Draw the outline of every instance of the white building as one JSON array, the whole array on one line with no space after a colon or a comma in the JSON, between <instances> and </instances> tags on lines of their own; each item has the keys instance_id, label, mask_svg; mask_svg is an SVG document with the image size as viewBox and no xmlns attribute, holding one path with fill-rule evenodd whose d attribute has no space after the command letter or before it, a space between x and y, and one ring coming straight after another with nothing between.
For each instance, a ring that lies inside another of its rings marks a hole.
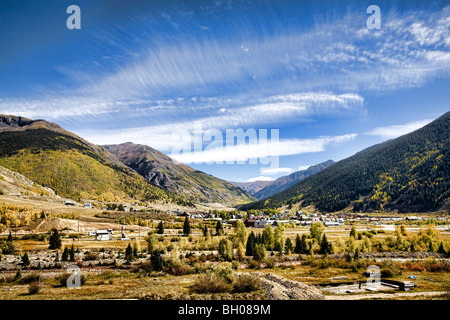
<instances>
[{"instance_id":1,"label":"white building","mask_svg":"<svg viewBox=\"0 0 450 320\"><path fill-rule=\"evenodd\" d=\"M112 229L107 229L109 230L96 230L95 233L96 240L102 241L111 240L112 240L112 236L113 232Z\"/></svg>"}]
</instances>

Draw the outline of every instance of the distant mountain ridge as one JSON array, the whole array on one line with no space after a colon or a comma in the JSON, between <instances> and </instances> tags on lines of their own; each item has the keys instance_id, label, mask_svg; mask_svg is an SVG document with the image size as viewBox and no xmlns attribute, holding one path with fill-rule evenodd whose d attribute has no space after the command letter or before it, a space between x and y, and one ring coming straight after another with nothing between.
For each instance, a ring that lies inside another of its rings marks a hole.
<instances>
[{"instance_id":1,"label":"distant mountain ridge","mask_svg":"<svg viewBox=\"0 0 450 320\"><path fill-rule=\"evenodd\" d=\"M275 180L269 185L257 192L253 196L260 200L267 198L290 187L291 186L312 175L334 164L334 160L327 160L327 161L311 166L305 170L298 171L288 175L280 177Z\"/></svg>"},{"instance_id":2,"label":"distant mountain ridge","mask_svg":"<svg viewBox=\"0 0 450 320\"><path fill-rule=\"evenodd\" d=\"M244 190L248 192L253 196L259 191L264 188L268 186L275 181L273 180L264 181L260 180L256 180L258 181L246 182L241 182L229 181L231 184Z\"/></svg>"},{"instance_id":3,"label":"distant mountain ridge","mask_svg":"<svg viewBox=\"0 0 450 320\"><path fill-rule=\"evenodd\" d=\"M205 202L220 202L232 205L245 203L256 200L250 194L234 186L230 183L203 172L194 169L184 164L176 162L168 156L148 146L129 142L121 144L104 146L107 150L117 157L117 159L140 174L148 181L154 185L189 198L195 199Z\"/></svg>"},{"instance_id":4,"label":"distant mountain ridge","mask_svg":"<svg viewBox=\"0 0 450 320\"><path fill-rule=\"evenodd\" d=\"M437 210L450 205L450 111L422 128L398 138L375 145L337 163L266 199L241 206L241 210L268 208L275 208L298 203L302 206L314 205L318 210L331 212L346 209L356 212L363 212L375 210L383 210L405 212L423 212Z\"/></svg>"},{"instance_id":5,"label":"distant mountain ridge","mask_svg":"<svg viewBox=\"0 0 450 320\"><path fill-rule=\"evenodd\" d=\"M311 166L305 170L300 170L285 176L280 177L272 181L262 181L246 182L242 183L238 182L229 182L234 185L239 187L249 192L253 196L259 200L261 200L271 196L286 189L309 176L314 174L320 171L333 164L334 164L334 160L328 160L319 164Z\"/></svg>"}]
</instances>

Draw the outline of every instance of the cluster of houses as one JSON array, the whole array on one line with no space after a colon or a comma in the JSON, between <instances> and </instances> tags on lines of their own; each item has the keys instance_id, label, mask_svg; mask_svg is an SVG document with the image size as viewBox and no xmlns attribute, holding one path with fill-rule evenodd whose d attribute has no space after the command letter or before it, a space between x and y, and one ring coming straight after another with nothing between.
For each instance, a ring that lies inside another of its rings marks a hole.
<instances>
[{"instance_id":1,"label":"cluster of houses","mask_svg":"<svg viewBox=\"0 0 450 320\"><path fill-rule=\"evenodd\" d=\"M344 225L344 219L340 217L328 215L311 214L307 215L300 211L294 216L290 217L290 219L286 219L286 216L282 214L278 214L268 218L261 212L256 216L249 217L245 222L246 227L265 228L267 225L276 226L282 223L286 225L293 224L296 226L309 226L317 222L322 222L325 226L330 227L336 227Z\"/></svg>"}]
</instances>

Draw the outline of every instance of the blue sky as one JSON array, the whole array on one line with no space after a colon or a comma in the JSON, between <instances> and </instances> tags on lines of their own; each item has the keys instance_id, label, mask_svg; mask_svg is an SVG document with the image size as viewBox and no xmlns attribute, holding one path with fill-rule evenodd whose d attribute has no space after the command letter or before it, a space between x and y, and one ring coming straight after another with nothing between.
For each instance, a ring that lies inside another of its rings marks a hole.
<instances>
[{"instance_id":1,"label":"blue sky","mask_svg":"<svg viewBox=\"0 0 450 320\"><path fill-rule=\"evenodd\" d=\"M130 141L148 145L198 169L227 180L246 181L259 178L272 179L329 159L338 161L372 145L417 129L450 110L450 1L133 1L24 1L0 1L0 113L20 115L52 121L90 141L99 144L112 144ZM237 144L225 145L226 129L256 134L257 140L248 139L246 146ZM66 28L67 6L77 4L81 10L81 30L70 30ZM366 8L374 3L381 9L381 29L368 30ZM194 132L202 126L199 148ZM266 143L261 139L265 128L269 134ZM183 154L175 153L181 146L185 149Z\"/></svg>"}]
</instances>

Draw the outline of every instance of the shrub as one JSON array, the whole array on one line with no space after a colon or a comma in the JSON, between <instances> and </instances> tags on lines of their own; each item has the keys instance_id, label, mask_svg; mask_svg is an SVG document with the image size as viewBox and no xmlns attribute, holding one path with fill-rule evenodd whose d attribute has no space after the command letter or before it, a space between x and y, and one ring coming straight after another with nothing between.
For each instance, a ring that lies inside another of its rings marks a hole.
<instances>
[{"instance_id":1,"label":"shrub","mask_svg":"<svg viewBox=\"0 0 450 320\"><path fill-rule=\"evenodd\" d=\"M20 281L21 284L29 284L35 281L41 282L40 281L41 277L40 274L34 272L22 278Z\"/></svg>"},{"instance_id":2,"label":"shrub","mask_svg":"<svg viewBox=\"0 0 450 320\"><path fill-rule=\"evenodd\" d=\"M254 248L253 249L253 256L254 260L261 262L262 262L266 261L267 257L267 252L265 247L264 244L255 244Z\"/></svg>"},{"instance_id":3,"label":"shrub","mask_svg":"<svg viewBox=\"0 0 450 320\"><path fill-rule=\"evenodd\" d=\"M269 258L266 264L266 268L271 269L273 269L274 268L276 264L275 265L275 260L274 258L270 258L270 260Z\"/></svg>"},{"instance_id":4,"label":"shrub","mask_svg":"<svg viewBox=\"0 0 450 320\"><path fill-rule=\"evenodd\" d=\"M67 281L72 274L73 273L69 273L65 272L66 273L61 274L58 279L60 284L62 287L66 287L67 285ZM80 277L80 284L83 285L87 282L87 276L86 276L83 274L81 274Z\"/></svg>"},{"instance_id":5,"label":"shrub","mask_svg":"<svg viewBox=\"0 0 450 320\"><path fill-rule=\"evenodd\" d=\"M21 237L21 240L30 240L45 241L47 240L47 236L43 234L26 234Z\"/></svg>"},{"instance_id":6,"label":"shrub","mask_svg":"<svg viewBox=\"0 0 450 320\"><path fill-rule=\"evenodd\" d=\"M224 263L219 265L214 269L214 273L218 276L222 278L229 283L232 283L234 279L234 271L232 268L230 263Z\"/></svg>"},{"instance_id":7,"label":"shrub","mask_svg":"<svg viewBox=\"0 0 450 320\"><path fill-rule=\"evenodd\" d=\"M449 262L445 262L439 261L440 262L433 263L429 265L429 270L432 272L437 272L446 271L448 272L450 268L450 264Z\"/></svg>"},{"instance_id":8,"label":"shrub","mask_svg":"<svg viewBox=\"0 0 450 320\"><path fill-rule=\"evenodd\" d=\"M97 253L91 252L90 252L84 256L84 260L87 261L93 261L98 260L99 257Z\"/></svg>"},{"instance_id":9,"label":"shrub","mask_svg":"<svg viewBox=\"0 0 450 320\"><path fill-rule=\"evenodd\" d=\"M232 285L223 278L213 273L208 273L210 274L205 274L198 277L192 286L192 290L198 293L220 293L231 292L233 288Z\"/></svg>"},{"instance_id":10,"label":"shrub","mask_svg":"<svg viewBox=\"0 0 450 320\"><path fill-rule=\"evenodd\" d=\"M326 268L330 267L330 263L329 259L324 257L325 258L320 259L318 264L318 268L321 269L328 269Z\"/></svg>"},{"instance_id":11,"label":"shrub","mask_svg":"<svg viewBox=\"0 0 450 320\"><path fill-rule=\"evenodd\" d=\"M401 268L396 264L393 262L389 260L385 260L382 264L380 269L381 277L384 278L389 278L398 276L402 274Z\"/></svg>"},{"instance_id":12,"label":"shrub","mask_svg":"<svg viewBox=\"0 0 450 320\"><path fill-rule=\"evenodd\" d=\"M179 267L171 268L170 273L176 276L186 275L192 273L193 273L194 268L187 266L177 266Z\"/></svg>"},{"instance_id":13,"label":"shrub","mask_svg":"<svg viewBox=\"0 0 450 320\"><path fill-rule=\"evenodd\" d=\"M38 281L33 281L29 284L28 288L28 292L30 295L35 294L36 294L40 291L41 287L41 283Z\"/></svg>"},{"instance_id":14,"label":"shrub","mask_svg":"<svg viewBox=\"0 0 450 320\"><path fill-rule=\"evenodd\" d=\"M419 263L415 263L408 261L403 265L403 269L410 271L417 272L421 272L426 271L426 268Z\"/></svg>"},{"instance_id":15,"label":"shrub","mask_svg":"<svg viewBox=\"0 0 450 320\"><path fill-rule=\"evenodd\" d=\"M261 262L253 259L248 262L248 267L251 269L260 269L262 264Z\"/></svg>"},{"instance_id":16,"label":"shrub","mask_svg":"<svg viewBox=\"0 0 450 320\"><path fill-rule=\"evenodd\" d=\"M151 273L149 272L153 271L152 265L151 261L144 261L140 266L142 270L143 270L147 273Z\"/></svg>"},{"instance_id":17,"label":"shrub","mask_svg":"<svg viewBox=\"0 0 450 320\"><path fill-rule=\"evenodd\" d=\"M250 274L243 274L238 277L238 278L235 282L233 287L234 291L239 293L256 291L260 289L261 287L261 281L257 276Z\"/></svg>"}]
</instances>

